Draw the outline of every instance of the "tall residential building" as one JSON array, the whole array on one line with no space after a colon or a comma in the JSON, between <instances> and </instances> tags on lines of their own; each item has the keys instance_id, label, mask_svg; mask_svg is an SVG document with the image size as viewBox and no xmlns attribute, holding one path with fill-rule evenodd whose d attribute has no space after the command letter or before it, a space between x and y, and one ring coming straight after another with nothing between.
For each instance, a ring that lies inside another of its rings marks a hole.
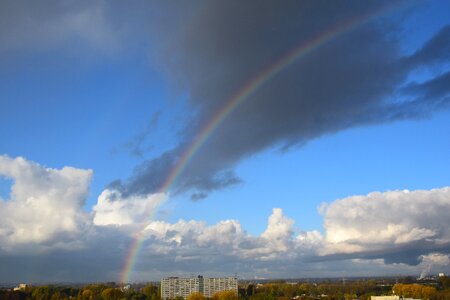
<instances>
[{"instance_id":1,"label":"tall residential building","mask_svg":"<svg viewBox=\"0 0 450 300\"><path fill-rule=\"evenodd\" d=\"M204 289L202 292L203 295L208 298L212 297L215 293L223 291L234 291L237 296L238 290L238 285L237 278L235 277L227 277L225 278L204 278Z\"/></svg>"},{"instance_id":2,"label":"tall residential building","mask_svg":"<svg viewBox=\"0 0 450 300\"><path fill-rule=\"evenodd\" d=\"M237 277L215 278L208 278L201 276L196 277L186 278L173 277L163 278L161 281L161 296L162 300L173 299L177 297L181 297L185 300L192 293L198 292L209 298L213 296L215 293L223 291L232 291L238 293Z\"/></svg>"}]
</instances>

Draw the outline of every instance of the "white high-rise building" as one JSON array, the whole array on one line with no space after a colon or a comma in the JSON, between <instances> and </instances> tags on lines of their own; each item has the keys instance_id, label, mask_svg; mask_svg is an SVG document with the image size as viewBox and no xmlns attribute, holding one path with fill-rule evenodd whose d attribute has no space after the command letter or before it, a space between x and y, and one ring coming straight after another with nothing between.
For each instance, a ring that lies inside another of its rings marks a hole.
<instances>
[{"instance_id":1,"label":"white high-rise building","mask_svg":"<svg viewBox=\"0 0 450 300\"><path fill-rule=\"evenodd\" d=\"M163 278L161 281L161 297L163 300L174 299L177 297L181 297L185 300L191 294L196 292L200 293L209 298L213 296L215 293L223 291L233 291L237 296L238 290L237 278L233 277L219 278L208 278L201 276L196 277L186 278L173 277Z\"/></svg>"},{"instance_id":2,"label":"white high-rise building","mask_svg":"<svg viewBox=\"0 0 450 300\"><path fill-rule=\"evenodd\" d=\"M204 278L204 289L202 293L205 297L209 298L213 296L215 293L223 291L234 291L237 296L238 291L238 287L237 278L233 277L227 277L225 278Z\"/></svg>"}]
</instances>

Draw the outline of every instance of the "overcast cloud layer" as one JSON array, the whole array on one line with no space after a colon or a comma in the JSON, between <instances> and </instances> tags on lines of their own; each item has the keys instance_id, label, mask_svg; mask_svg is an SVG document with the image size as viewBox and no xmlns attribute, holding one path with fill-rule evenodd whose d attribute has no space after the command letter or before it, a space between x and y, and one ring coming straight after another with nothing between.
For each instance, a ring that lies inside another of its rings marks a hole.
<instances>
[{"instance_id":1,"label":"overcast cloud layer","mask_svg":"<svg viewBox=\"0 0 450 300\"><path fill-rule=\"evenodd\" d=\"M279 208L274 208L268 218L266 229L260 236L253 236L247 233L238 220L224 220L212 226L198 220L180 220L175 223L153 220L144 222L143 215L153 215L165 195L156 195L146 198L127 198L111 192L100 195L96 206L89 212L83 211L83 204L87 196L92 171L66 167L60 170L47 168L19 157L14 159L7 156L0 156L0 175L14 181L9 199L0 200L0 282L27 281L66 281L117 280L133 239L138 234L143 237L143 244L131 280L158 279L163 276L196 272L214 275L239 273L240 277L266 277L339 276L343 274L361 275L415 273L449 269L450 221L447 213L450 209L450 187L431 190L374 192L367 195L353 196L322 205L320 209L324 219L324 235L317 231L303 231L295 226L294 221Z\"/></svg>"}]
</instances>

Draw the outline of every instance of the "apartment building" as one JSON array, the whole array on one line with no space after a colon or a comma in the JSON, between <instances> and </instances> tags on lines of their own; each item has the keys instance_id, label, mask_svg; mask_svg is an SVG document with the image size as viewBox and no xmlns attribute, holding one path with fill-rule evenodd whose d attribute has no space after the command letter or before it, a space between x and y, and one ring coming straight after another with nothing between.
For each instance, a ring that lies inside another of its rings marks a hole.
<instances>
[{"instance_id":1,"label":"apartment building","mask_svg":"<svg viewBox=\"0 0 450 300\"><path fill-rule=\"evenodd\" d=\"M199 292L208 298L212 297L215 293L223 291L234 291L237 296L238 289L237 278L233 277L215 278L209 278L201 276L186 278L173 277L163 278L161 281L161 297L163 300L174 299L177 297L181 297L185 300L191 293Z\"/></svg>"},{"instance_id":2,"label":"apartment building","mask_svg":"<svg viewBox=\"0 0 450 300\"><path fill-rule=\"evenodd\" d=\"M237 296L238 289L238 285L237 278L233 277L227 277L223 278L204 278L204 289L202 293L205 297L209 298L213 296L215 293L223 291L235 291L235 292Z\"/></svg>"}]
</instances>

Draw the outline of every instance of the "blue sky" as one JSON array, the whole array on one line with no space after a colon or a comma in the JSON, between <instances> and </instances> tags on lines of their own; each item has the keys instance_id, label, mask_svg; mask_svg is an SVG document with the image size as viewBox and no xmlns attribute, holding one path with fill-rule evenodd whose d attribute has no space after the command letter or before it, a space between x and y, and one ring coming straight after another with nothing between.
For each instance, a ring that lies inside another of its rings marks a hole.
<instances>
[{"instance_id":1,"label":"blue sky","mask_svg":"<svg viewBox=\"0 0 450 300\"><path fill-rule=\"evenodd\" d=\"M140 3L124 12L120 4L97 2L79 4L63 2L46 11L51 2L41 3L35 12L24 3L6 4L0 17L5 20L0 33L0 151L6 167L0 170L0 193L4 206L30 201L9 194L11 186L23 177L11 171L18 162L8 161L22 156L28 163L57 170L67 166L93 172L88 186L80 186L79 208L90 221L73 222L123 233L121 253L112 259L120 262L136 224L147 218L134 211L133 204L100 222L99 196L106 190L117 192L103 212L115 210L114 201L149 203L179 155L235 89L264 66L267 61L287 52L293 43L332 26L334 21L375 9L380 3L372 2L366 6L350 1L332 14L326 4L307 5L303 2L282 21L283 7L279 3L272 15L255 3L244 5L233 3L221 10L225 3L208 4L199 1L188 4ZM151 210L149 222L159 221L176 226L181 218L213 226L224 220L236 220L250 237L269 238L268 219L271 215L289 223L272 209L278 208L295 223L295 228L290 225L286 234L291 237L317 231L325 243L332 239L332 218L318 208L353 196L379 192L389 198L389 191L445 189L450 183L450 143L448 133L450 128L449 91L445 84L450 67L448 53L436 49L450 49L444 33L436 45L427 43L449 26L449 3L442 1L399 4L395 9L332 40L276 77L223 121L165 195L165 201ZM57 239L57 233L26 243L14 242L14 233L21 228L10 215L8 223L0 223L0 238L5 238L5 248L0 247L0 266L13 262L16 257L8 251L14 247L27 248L42 242ZM400 262L397 271L381 253L373 259L386 259L383 267L369 258L374 274L415 272L424 265ZM253 266L248 276L295 276L292 270L281 269L272 274L259 261L236 258L237 262ZM439 257L443 269L448 271L448 248L437 248L430 252L417 252L423 264ZM154 266L152 276L189 272L189 266L178 267ZM323 253L300 250L300 257L348 254L347 243L339 251L332 247ZM119 262L116 269L95 273L91 279L115 279L121 268ZM212 272L234 272L239 264L223 269L218 261ZM68 256L79 257L55 246L55 250L39 254L49 257L60 250ZM148 273L136 270L131 279L147 278ZM79 281L80 277L68 270L63 274L70 280ZM96 244L87 240L84 249L96 250ZM357 262L347 273L361 274ZM409 67L398 67L407 58L413 62ZM235 18L237 27L221 21ZM27 271L18 271L13 280L20 278ZM182 257L184 252L175 247L173 252ZM360 244L355 253L366 253ZM151 258L141 257L150 266ZM352 88L353 76L359 79ZM2 227L9 235L2 236ZM200 194L200 200L190 200ZM27 249L21 255L31 255ZM50 274L44 280L53 280Z\"/></svg>"}]
</instances>

